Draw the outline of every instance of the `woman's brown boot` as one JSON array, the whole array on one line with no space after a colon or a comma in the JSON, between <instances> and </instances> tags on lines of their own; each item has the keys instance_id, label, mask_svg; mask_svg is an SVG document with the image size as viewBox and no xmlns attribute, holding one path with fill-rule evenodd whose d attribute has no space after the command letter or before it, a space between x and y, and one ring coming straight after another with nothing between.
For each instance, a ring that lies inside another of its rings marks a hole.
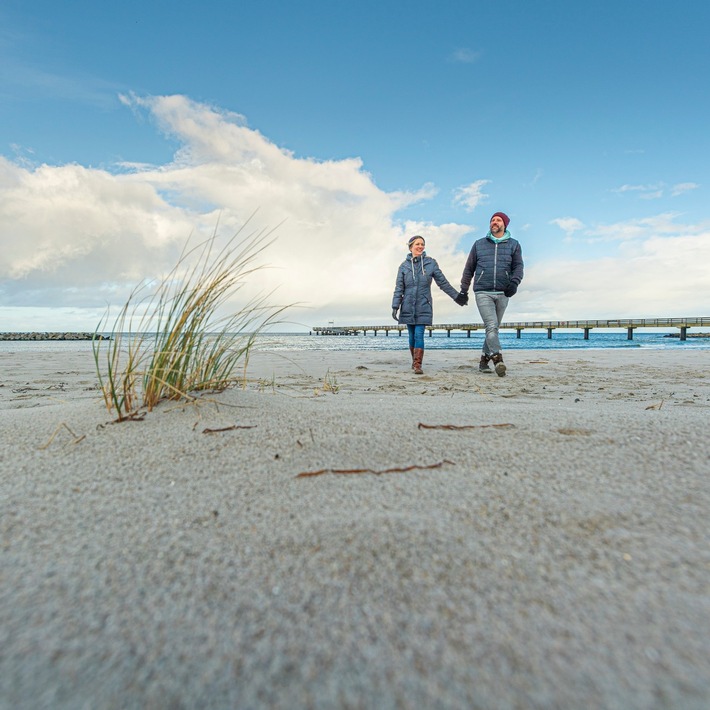
<instances>
[{"instance_id":1,"label":"woman's brown boot","mask_svg":"<svg viewBox=\"0 0 710 710\"><path fill-rule=\"evenodd\" d=\"M412 346L410 346L410 351L412 359L412 364L411 366L413 370L414 368L414 347Z\"/></svg>"},{"instance_id":2,"label":"woman's brown boot","mask_svg":"<svg viewBox=\"0 0 710 710\"><path fill-rule=\"evenodd\" d=\"M494 364L496 374L500 377L505 376L506 372L506 366L503 361L502 353L497 353L492 356L492 360Z\"/></svg>"},{"instance_id":3,"label":"woman's brown boot","mask_svg":"<svg viewBox=\"0 0 710 710\"><path fill-rule=\"evenodd\" d=\"M424 350L423 348L414 348L414 357L413 364L414 374L420 375L423 374L422 365L423 356Z\"/></svg>"},{"instance_id":4,"label":"woman's brown boot","mask_svg":"<svg viewBox=\"0 0 710 710\"><path fill-rule=\"evenodd\" d=\"M486 354L482 354L480 359L479 366L479 372L491 374L492 372L489 366L490 357Z\"/></svg>"}]
</instances>

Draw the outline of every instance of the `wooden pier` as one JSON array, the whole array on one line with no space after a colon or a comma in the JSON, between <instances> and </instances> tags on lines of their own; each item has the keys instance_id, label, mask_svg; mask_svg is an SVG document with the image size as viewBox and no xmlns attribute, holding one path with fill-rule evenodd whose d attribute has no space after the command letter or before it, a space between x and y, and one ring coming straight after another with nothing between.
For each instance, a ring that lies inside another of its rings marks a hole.
<instances>
[{"instance_id":1,"label":"wooden pier","mask_svg":"<svg viewBox=\"0 0 710 710\"><path fill-rule=\"evenodd\" d=\"M710 317L689 317L687 318L659 318L591 320L552 321L506 322L502 323L499 329L516 330L518 339L524 329L539 330L546 330L548 339L552 339L553 332L557 329L579 329L583 331L585 340L589 340L589 334L592 329L626 329L628 341L633 339L633 331L637 328L678 328L680 340L685 341L688 335L688 329L694 327L710 327ZM393 331L401 336L407 329L406 325L392 324L394 325L371 325L314 327L311 332L316 335L365 335L372 330L374 337L381 331L387 336ZM468 323L464 324L434 324L426 327L430 338L434 331L446 331L448 338L452 331L466 332L469 338L472 332L486 329L482 323Z\"/></svg>"}]
</instances>

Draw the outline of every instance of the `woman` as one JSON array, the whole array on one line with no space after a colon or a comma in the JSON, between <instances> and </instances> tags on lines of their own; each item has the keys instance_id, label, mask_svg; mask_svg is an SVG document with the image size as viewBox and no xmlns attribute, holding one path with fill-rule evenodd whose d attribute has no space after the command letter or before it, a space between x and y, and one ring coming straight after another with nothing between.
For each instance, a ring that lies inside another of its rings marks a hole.
<instances>
[{"instance_id":1,"label":"woman","mask_svg":"<svg viewBox=\"0 0 710 710\"><path fill-rule=\"evenodd\" d=\"M435 259L425 255L425 239L417 234L409 239L408 246L410 252L400 266L397 275L395 288L392 301L392 317L401 324L406 324L408 328L410 350L412 357L412 368L415 374L423 374L422 366L424 346L424 337L425 325L432 325L433 319L431 284L433 278L442 290L455 300L458 294L445 277Z\"/></svg>"}]
</instances>

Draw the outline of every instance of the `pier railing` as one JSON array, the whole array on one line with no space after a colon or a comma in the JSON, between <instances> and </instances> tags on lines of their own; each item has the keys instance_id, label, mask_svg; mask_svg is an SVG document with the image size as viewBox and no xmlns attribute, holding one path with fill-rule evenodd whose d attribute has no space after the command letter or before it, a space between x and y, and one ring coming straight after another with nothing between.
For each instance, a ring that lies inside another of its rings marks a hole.
<instances>
[{"instance_id":1,"label":"pier railing","mask_svg":"<svg viewBox=\"0 0 710 710\"><path fill-rule=\"evenodd\" d=\"M549 339L555 329L581 329L584 333L584 338L588 340L590 331L595 328L614 329L627 329L627 339L633 340L633 331L637 328L677 328L680 332L680 339L685 341L689 327L710 327L710 316L707 317L657 318L609 319L605 320L575 320L508 322L501 324L500 329L516 330L518 339L524 329L546 330ZM407 329L407 325L387 325L371 325L314 327L311 332L316 335L365 335L372 330L374 336L383 331L387 337L391 331L400 334ZM486 329L482 323L464 323L462 324L434 324L426 327L430 338L434 331L446 331L449 338L452 331L466 332L469 338L472 332Z\"/></svg>"}]
</instances>

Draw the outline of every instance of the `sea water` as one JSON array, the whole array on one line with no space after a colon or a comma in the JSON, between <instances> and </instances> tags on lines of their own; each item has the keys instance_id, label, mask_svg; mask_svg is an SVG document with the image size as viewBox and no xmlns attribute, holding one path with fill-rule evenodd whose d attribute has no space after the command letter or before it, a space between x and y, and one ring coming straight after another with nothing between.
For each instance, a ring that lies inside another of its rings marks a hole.
<instances>
[{"instance_id":1,"label":"sea water","mask_svg":"<svg viewBox=\"0 0 710 710\"><path fill-rule=\"evenodd\" d=\"M626 330L621 331L596 329L590 332L587 340L581 330L567 331L556 329L553 333L552 338L548 338L547 331L523 331L519 339L514 331L501 331L500 339L503 350L547 350L551 349L576 350L631 348L674 350L710 350L710 338L690 337L682 342L678 336L678 332L658 330L643 332L635 331L632 340L628 340ZM262 333L257 338L258 349L285 351L293 350L304 351L389 350L408 349L408 339L406 331L400 336L397 331L391 331L387 337L382 331L376 336L371 332L365 335L344 335L332 336L303 333ZM480 351L485 337L482 330L471 333L469 338L465 332L433 332L431 336L425 333L425 348L441 350L469 350ZM16 353L45 351L92 352L92 341L0 341L0 352ZM107 347L105 341L100 348Z\"/></svg>"},{"instance_id":2,"label":"sea water","mask_svg":"<svg viewBox=\"0 0 710 710\"><path fill-rule=\"evenodd\" d=\"M690 338L681 342L679 337L667 337L669 332L634 332L632 341L627 339L626 329L619 331L603 330L591 331L587 340L582 330L568 331L555 330L549 339L546 331L537 332L523 331L518 339L515 331L501 331L499 336L503 350L541 350L556 349L573 350L623 348L666 349L705 349L710 350L710 338ZM405 330L400 337L397 331L391 331L387 337L382 331L376 336L371 332L365 335L339 335L335 336L299 334L270 334L262 336L261 346L277 350L394 350L408 348L408 336ZM485 337L484 330L479 330L467 337L466 332L451 332L450 337L444 332L425 333L424 343L425 349L450 350L481 350Z\"/></svg>"}]
</instances>

